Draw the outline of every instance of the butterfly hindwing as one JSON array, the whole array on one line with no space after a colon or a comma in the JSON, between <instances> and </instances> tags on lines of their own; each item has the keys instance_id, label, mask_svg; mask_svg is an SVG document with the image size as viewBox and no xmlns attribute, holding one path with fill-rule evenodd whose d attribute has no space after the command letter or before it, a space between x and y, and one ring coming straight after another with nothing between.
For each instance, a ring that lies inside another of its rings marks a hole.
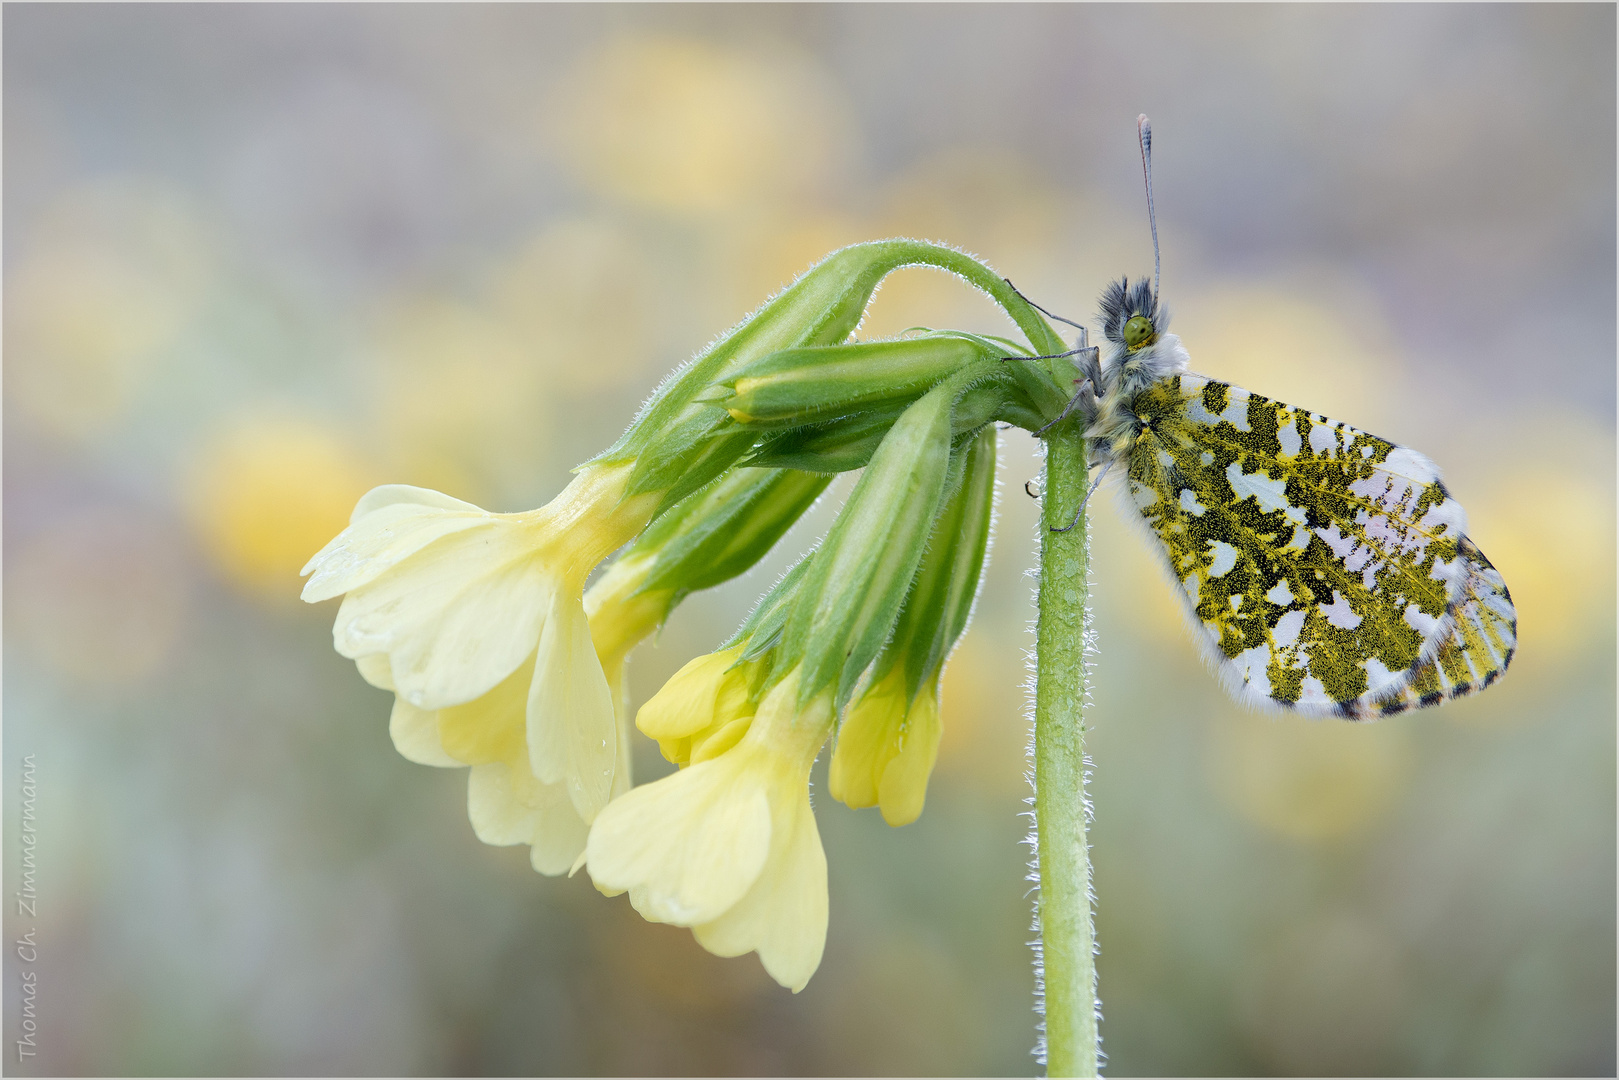
<instances>
[{"instance_id":1,"label":"butterfly hindwing","mask_svg":"<svg viewBox=\"0 0 1619 1080\"><path fill-rule=\"evenodd\" d=\"M1482 558L1465 539L1465 514L1441 483L1437 469L1419 454L1336 421L1189 373L1162 378L1137 394L1130 406L1143 425L1129 455L1128 485L1136 507L1158 539L1190 606L1196 627L1223 680L1241 700L1318 714L1376 715L1422 678L1453 687L1482 680L1488 639L1499 652L1501 621ZM1469 611L1463 601L1469 587L1482 593ZM1457 612L1474 621L1459 628Z\"/></svg>"},{"instance_id":2,"label":"butterfly hindwing","mask_svg":"<svg viewBox=\"0 0 1619 1080\"><path fill-rule=\"evenodd\" d=\"M1409 683L1392 697L1376 704L1375 715L1390 715L1412 708L1436 704L1489 687L1506 669L1516 649L1516 613L1502 576L1469 538L1463 536L1459 544L1466 573L1463 594L1453 611L1453 631L1432 660L1419 666Z\"/></svg>"}]
</instances>

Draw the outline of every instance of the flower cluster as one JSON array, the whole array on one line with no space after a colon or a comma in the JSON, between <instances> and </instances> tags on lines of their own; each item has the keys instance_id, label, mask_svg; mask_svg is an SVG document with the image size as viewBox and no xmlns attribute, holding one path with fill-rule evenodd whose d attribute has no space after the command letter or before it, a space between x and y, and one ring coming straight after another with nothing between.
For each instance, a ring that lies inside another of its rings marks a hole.
<instances>
[{"instance_id":1,"label":"flower cluster","mask_svg":"<svg viewBox=\"0 0 1619 1080\"><path fill-rule=\"evenodd\" d=\"M1049 363L1005 363L1028 354L1026 345L957 332L924 332L888 342L850 340L879 281L899 265L926 263L955 272L999 300L1040 354L1060 351L1061 341L1012 288L966 255L915 241L888 241L835 252L665 383L615 445L585 465L554 501L529 513L499 514L423 489L388 485L364 496L347 529L309 562L306 601L342 597L333 642L369 682L396 694L389 730L401 755L427 765L470 768L468 811L476 835L487 844L529 844L534 869L553 875L584 867L604 894L624 893L646 919L691 927L698 941L720 956L754 952L782 985L801 990L820 963L827 925L827 865L809 799L809 770L832 738L831 794L852 807L878 806L889 824L907 824L919 815L941 735L939 684L945 660L969 619L991 533L997 421L1037 429L1062 411L1068 373ZM685 596L752 568L821 494L836 472L862 472L828 536L767 594L733 640L685 665L633 718L679 770L643 787L631 787L625 660ZM591 572L616 550L620 554L586 592Z\"/></svg>"}]
</instances>

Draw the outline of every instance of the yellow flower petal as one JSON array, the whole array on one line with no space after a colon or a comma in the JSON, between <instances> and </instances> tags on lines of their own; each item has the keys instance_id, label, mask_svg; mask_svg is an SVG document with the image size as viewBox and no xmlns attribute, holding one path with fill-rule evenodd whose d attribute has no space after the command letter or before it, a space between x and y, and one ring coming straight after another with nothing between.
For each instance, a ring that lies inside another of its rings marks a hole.
<instances>
[{"instance_id":1,"label":"yellow flower petal","mask_svg":"<svg viewBox=\"0 0 1619 1080\"><path fill-rule=\"evenodd\" d=\"M767 971L782 984L800 990L818 966L824 946L827 916L826 864L808 795L808 773L831 728L832 712L829 695L818 698L801 713L795 708L798 679L795 671L768 693L740 740L720 754L616 799L596 818L587 845L587 866L599 889L610 895L628 891L632 905L647 919L692 927L700 944L723 956L758 951ZM730 738L723 723L710 739Z\"/></svg>"},{"instance_id":2,"label":"yellow flower petal","mask_svg":"<svg viewBox=\"0 0 1619 1080\"><path fill-rule=\"evenodd\" d=\"M905 719L896 755L890 759L882 773L878 790L881 813L890 826L901 826L916 820L923 808L927 785L937 757L942 729L939 714L937 687L924 687L913 703Z\"/></svg>"},{"instance_id":3,"label":"yellow flower petal","mask_svg":"<svg viewBox=\"0 0 1619 1080\"><path fill-rule=\"evenodd\" d=\"M465 763L446 752L439 735L438 713L418 709L397 697L390 718L389 733L396 749L406 759L419 764L440 767L464 767Z\"/></svg>"},{"instance_id":4,"label":"yellow flower petal","mask_svg":"<svg viewBox=\"0 0 1619 1080\"><path fill-rule=\"evenodd\" d=\"M691 763L692 741L690 737L683 738L659 740L658 745L662 756L668 761L684 768Z\"/></svg>"},{"instance_id":5,"label":"yellow flower petal","mask_svg":"<svg viewBox=\"0 0 1619 1080\"><path fill-rule=\"evenodd\" d=\"M621 658L615 663L603 662L604 674L612 696L614 713L614 728L617 740L617 760L609 799L620 797L633 787L631 725L629 708L630 694L625 661Z\"/></svg>"},{"instance_id":6,"label":"yellow flower petal","mask_svg":"<svg viewBox=\"0 0 1619 1080\"><path fill-rule=\"evenodd\" d=\"M698 657L684 665L658 692L641 707L636 719L637 727L647 736L661 741L687 737L712 725L718 716L722 701L731 714L727 719L734 719L737 712L746 708L746 676L742 668L730 670L746 646L739 644L731 648Z\"/></svg>"},{"instance_id":7,"label":"yellow flower petal","mask_svg":"<svg viewBox=\"0 0 1619 1080\"><path fill-rule=\"evenodd\" d=\"M892 735L903 723L905 711L903 671L898 666L886 678L869 688L849 709L839 729L829 769L829 793L852 808L869 807L878 804L881 775L894 751Z\"/></svg>"},{"instance_id":8,"label":"yellow flower petal","mask_svg":"<svg viewBox=\"0 0 1619 1080\"><path fill-rule=\"evenodd\" d=\"M451 510L415 502L402 502L380 506L360 517L359 508L365 506L370 494L361 498L353 523L310 559L300 574L309 576L301 595L306 602L319 602L363 586L444 536L490 524L497 517L477 509Z\"/></svg>"},{"instance_id":9,"label":"yellow flower petal","mask_svg":"<svg viewBox=\"0 0 1619 1080\"><path fill-rule=\"evenodd\" d=\"M797 807L773 806L773 825L785 836L773 846L770 857L750 891L719 919L694 927L694 936L705 948L719 956L735 956L756 950L767 973L795 993L803 989L819 965L824 949L828 918L827 865L806 788Z\"/></svg>"},{"instance_id":10,"label":"yellow flower petal","mask_svg":"<svg viewBox=\"0 0 1619 1080\"><path fill-rule=\"evenodd\" d=\"M753 717L749 715L733 720L717 724L712 728L692 737L689 761L693 764L716 758L737 744L751 727Z\"/></svg>"},{"instance_id":11,"label":"yellow flower petal","mask_svg":"<svg viewBox=\"0 0 1619 1080\"><path fill-rule=\"evenodd\" d=\"M937 757L941 731L936 680L924 686L907 707L903 669L896 667L852 705L840 728L829 771L829 789L833 797L855 808L880 805L885 821L894 826L909 824L920 815L925 799L926 787Z\"/></svg>"},{"instance_id":12,"label":"yellow flower petal","mask_svg":"<svg viewBox=\"0 0 1619 1080\"><path fill-rule=\"evenodd\" d=\"M373 488L359 499L350 517L351 525L370 514L388 506L413 504L428 507L456 511L468 511L478 514L488 514L475 505L434 490L409 485L389 484Z\"/></svg>"},{"instance_id":13,"label":"yellow flower petal","mask_svg":"<svg viewBox=\"0 0 1619 1080\"><path fill-rule=\"evenodd\" d=\"M482 842L497 846L531 844L531 863L536 871L553 876L567 872L584 848L589 826L578 816L562 784L544 784L534 779L523 758L474 766L468 784L468 813L476 835Z\"/></svg>"},{"instance_id":14,"label":"yellow flower petal","mask_svg":"<svg viewBox=\"0 0 1619 1080\"><path fill-rule=\"evenodd\" d=\"M527 735L532 774L545 783L565 782L574 807L585 821L593 821L611 796L619 743L613 696L592 641L582 599L557 593L553 598L539 643L535 674L527 706Z\"/></svg>"},{"instance_id":15,"label":"yellow flower petal","mask_svg":"<svg viewBox=\"0 0 1619 1080\"><path fill-rule=\"evenodd\" d=\"M596 886L609 895L630 891L632 904L647 920L685 926L714 921L748 892L765 863L771 840L771 814L762 782L728 760L717 760L692 767L632 791L608 805L593 823L587 847L587 866Z\"/></svg>"},{"instance_id":16,"label":"yellow flower petal","mask_svg":"<svg viewBox=\"0 0 1619 1080\"><path fill-rule=\"evenodd\" d=\"M431 709L473 700L510 674L534 647L553 591L578 600L586 575L602 558L641 530L657 504L657 492L622 498L632 465L587 467L547 506L524 514L494 515L437 493L398 485L375 490L361 500L352 525L310 561L305 599L316 600L347 592L333 629L337 651L352 658L387 652L398 691L418 708Z\"/></svg>"},{"instance_id":17,"label":"yellow flower petal","mask_svg":"<svg viewBox=\"0 0 1619 1080\"><path fill-rule=\"evenodd\" d=\"M392 692L395 688L387 655L383 652L359 657L355 659L357 669L364 680L372 686Z\"/></svg>"},{"instance_id":18,"label":"yellow flower petal","mask_svg":"<svg viewBox=\"0 0 1619 1080\"><path fill-rule=\"evenodd\" d=\"M336 650L349 657L387 651L398 692L420 708L436 708L465 702L482 695L506 677L533 651L551 595L560 586L545 562L532 557L532 532L509 520L491 520L474 529L449 536L346 595L333 628Z\"/></svg>"},{"instance_id":19,"label":"yellow flower petal","mask_svg":"<svg viewBox=\"0 0 1619 1080\"><path fill-rule=\"evenodd\" d=\"M466 704L446 707L437 711L439 736L446 751L464 765L477 765L509 760L526 752L526 708L535 669L531 658L487 694Z\"/></svg>"}]
</instances>

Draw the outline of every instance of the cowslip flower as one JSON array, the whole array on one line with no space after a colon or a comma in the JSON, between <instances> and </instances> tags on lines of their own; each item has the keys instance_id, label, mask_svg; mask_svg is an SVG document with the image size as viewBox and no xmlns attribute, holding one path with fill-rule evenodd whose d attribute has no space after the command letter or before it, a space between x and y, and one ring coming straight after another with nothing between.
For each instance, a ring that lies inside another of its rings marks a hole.
<instances>
[{"instance_id":1,"label":"cowslip flower","mask_svg":"<svg viewBox=\"0 0 1619 1080\"><path fill-rule=\"evenodd\" d=\"M701 945L722 956L756 951L768 973L795 992L808 982L824 949L827 904L825 860L809 802L809 768L836 726L836 701L849 673L875 672L849 711L834 759L834 794L857 806L882 803L887 820L899 825L918 816L938 745L937 680L943 661L970 612L988 537L995 457L993 428L982 431L952 453L951 416L959 391L949 386L913 402L884 438L827 540L775 587L729 645L685 665L638 713L637 724L682 771L617 798L592 825L585 862L598 888L611 896L628 891L633 907L649 920L690 927Z\"/></svg>"},{"instance_id":2,"label":"cowslip flower","mask_svg":"<svg viewBox=\"0 0 1619 1080\"><path fill-rule=\"evenodd\" d=\"M635 722L642 733L657 741L664 758L681 767L712 758L737 743L746 732L756 712L750 685L753 665L742 660L743 643L692 660L679 671L640 709Z\"/></svg>"},{"instance_id":3,"label":"cowslip flower","mask_svg":"<svg viewBox=\"0 0 1619 1080\"><path fill-rule=\"evenodd\" d=\"M355 658L367 680L397 695L389 726L397 748L409 760L442 767L471 766L467 810L478 839L493 845L530 844L532 866L543 874L559 874L574 868L595 810L630 787L629 705L626 672L629 653L660 626L686 592L725 581L751 566L819 495L830 478L787 470L736 469L701 495L684 501L644 530L583 596L580 609L571 590L567 611L574 631L558 639L567 647L546 652L543 631L529 656L487 692L462 703L412 699L401 688L389 652L370 653ZM423 509L392 512L422 530L531 515L492 515L464 503L418 489L393 488L384 493L395 499L411 498ZM373 492L356 512L355 525L329 548L352 560L356 546L366 544L365 524L399 542L399 524L369 517L400 504ZM611 758L610 783L588 791L589 802L571 797L567 784L580 778L569 772L542 774L534 752L548 745L551 754L569 754L594 772L582 779L597 780ZM396 573L446 573L444 567L419 567L409 561L439 554L440 538L404 561ZM411 611L389 608L377 620L385 630L411 626ZM585 640L576 627L582 609L600 675L590 670ZM552 707L550 727L535 731L530 717L543 714L533 703ZM563 515L577 529L591 525L582 514ZM543 542L521 557L544 560ZM416 596L408 575L397 591ZM530 522L537 536L545 537L546 522ZM618 536L597 534L598 548ZM585 693L568 695L585 678ZM568 564L583 566L595 551ZM577 570L565 586L577 590ZM336 634L346 632L342 610ZM641 499L643 511L655 496Z\"/></svg>"},{"instance_id":4,"label":"cowslip flower","mask_svg":"<svg viewBox=\"0 0 1619 1080\"><path fill-rule=\"evenodd\" d=\"M583 598L584 580L597 563L644 528L656 507L658 493L626 496L627 466L587 466L554 501L533 512L500 515L436 492L398 485L377 488L359 500L349 527L309 562L303 599L313 602L344 595L333 630L336 650L361 664L362 674L398 695L391 727L405 756L474 766L469 797L475 827L495 843L510 843L531 824L536 867L554 874L559 857L541 853L576 843L611 795L620 755L613 692L595 647ZM512 809L531 808L524 823Z\"/></svg>"},{"instance_id":5,"label":"cowslip flower","mask_svg":"<svg viewBox=\"0 0 1619 1080\"><path fill-rule=\"evenodd\" d=\"M937 641L893 632L933 575L929 536L949 534L940 514L961 487L962 462L994 422L1041 423L1068 399L1063 379L1037 365L1001 363L1021 346L953 332L877 343L848 342L877 283L899 265L925 263L956 272L995 297L1027 333L1047 347L1058 339L1007 283L959 252L905 240L855 246L829 256L663 384L614 446L580 467L578 479L550 505L525 514L493 514L450 497L406 486L377 489L362 499L348 529L309 563L308 601L344 595L333 642L374 683L397 695L389 730L403 755L431 766L470 765L468 808L477 836L492 844L529 843L535 868L550 874L587 864L603 892L625 892L647 918L690 926L704 947L727 957L755 950L774 978L800 990L818 965L826 934L826 865L809 799L808 773L846 705L855 719L882 711L888 672L900 670L905 717L928 706L917 692L943 664ZM829 536L776 589L733 642L684 669L636 718L681 771L643 788L629 790L625 659L687 593L723 582L755 564L840 471L864 470ZM896 757L886 721L872 740L870 771L879 802ZM629 541L634 542L586 595L582 586L595 564ZM918 811L933 753L927 752L906 791Z\"/></svg>"},{"instance_id":6,"label":"cowslip flower","mask_svg":"<svg viewBox=\"0 0 1619 1080\"><path fill-rule=\"evenodd\" d=\"M689 666L674 698L654 709L653 731L705 735L686 768L614 800L591 825L585 862L598 889L609 896L628 892L632 906L647 920L692 928L698 942L718 956L736 956L756 951L767 973L796 994L818 968L824 948L828 909L826 859L809 799L809 771L834 726L830 689L799 706L799 671L790 672L765 695L752 716L737 707L736 680L728 675L725 652L702 658L699 671Z\"/></svg>"},{"instance_id":7,"label":"cowslip flower","mask_svg":"<svg viewBox=\"0 0 1619 1080\"><path fill-rule=\"evenodd\" d=\"M570 798L564 782L547 783L537 778L531 764L527 734L527 702L534 677L534 663L525 663L488 693L469 703L431 711L417 708L397 694L390 718L390 735L397 750L410 761L431 766L469 769L468 814L476 836L484 843L499 846L526 844L531 847L531 864L540 874L557 875L571 870L583 850L588 824ZM367 680L381 689L394 690L386 654L374 654L356 662ZM629 782L621 761L613 779L612 795L628 789Z\"/></svg>"},{"instance_id":8,"label":"cowslip flower","mask_svg":"<svg viewBox=\"0 0 1619 1080\"><path fill-rule=\"evenodd\" d=\"M832 797L855 809L878 805L887 824L900 827L917 819L923 808L927 784L937 757L942 732L937 675L914 697L907 692L904 668L896 666L853 704L841 722L827 780Z\"/></svg>"},{"instance_id":9,"label":"cowslip flower","mask_svg":"<svg viewBox=\"0 0 1619 1080\"><path fill-rule=\"evenodd\" d=\"M828 775L831 796L854 808L879 806L886 822L897 827L919 817L941 738L940 683L945 660L969 621L988 548L993 516L996 445L993 429L985 429L951 463L958 472L947 484L955 489L934 524L933 532L894 630L840 724Z\"/></svg>"}]
</instances>

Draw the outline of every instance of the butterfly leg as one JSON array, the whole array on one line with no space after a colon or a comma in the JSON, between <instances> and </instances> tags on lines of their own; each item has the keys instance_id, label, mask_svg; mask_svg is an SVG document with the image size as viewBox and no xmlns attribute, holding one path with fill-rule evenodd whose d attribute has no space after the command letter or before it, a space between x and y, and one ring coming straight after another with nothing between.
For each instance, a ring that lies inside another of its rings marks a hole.
<instances>
[{"instance_id":1,"label":"butterfly leg","mask_svg":"<svg viewBox=\"0 0 1619 1080\"><path fill-rule=\"evenodd\" d=\"M1061 316L1056 315L1031 300L1019 291L1009 278L1002 277L1005 283L1018 298L1048 317L1079 329L1083 332L1087 329L1081 324ZM1081 340L1080 344L1082 348L1085 342Z\"/></svg>"},{"instance_id":2,"label":"butterfly leg","mask_svg":"<svg viewBox=\"0 0 1619 1080\"><path fill-rule=\"evenodd\" d=\"M1049 531L1056 533L1061 533L1069 531L1077 525L1078 520L1089 500L1113 464L1110 460L1103 468L1101 472L1090 486L1068 525L1062 528L1053 528Z\"/></svg>"},{"instance_id":3,"label":"butterfly leg","mask_svg":"<svg viewBox=\"0 0 1619 1080\"><path fill-rule=\"evenodd\" d=\"M1087 378L1075 381L1080 384L1080 388L1067 403L1057 418L1032 433L1037 437L1042 437L1048 430L1068 417L1077 409L1081 410L1088 421L1094 417L1096 400L1092 382Z\"/></svg>"}]
</instances>

